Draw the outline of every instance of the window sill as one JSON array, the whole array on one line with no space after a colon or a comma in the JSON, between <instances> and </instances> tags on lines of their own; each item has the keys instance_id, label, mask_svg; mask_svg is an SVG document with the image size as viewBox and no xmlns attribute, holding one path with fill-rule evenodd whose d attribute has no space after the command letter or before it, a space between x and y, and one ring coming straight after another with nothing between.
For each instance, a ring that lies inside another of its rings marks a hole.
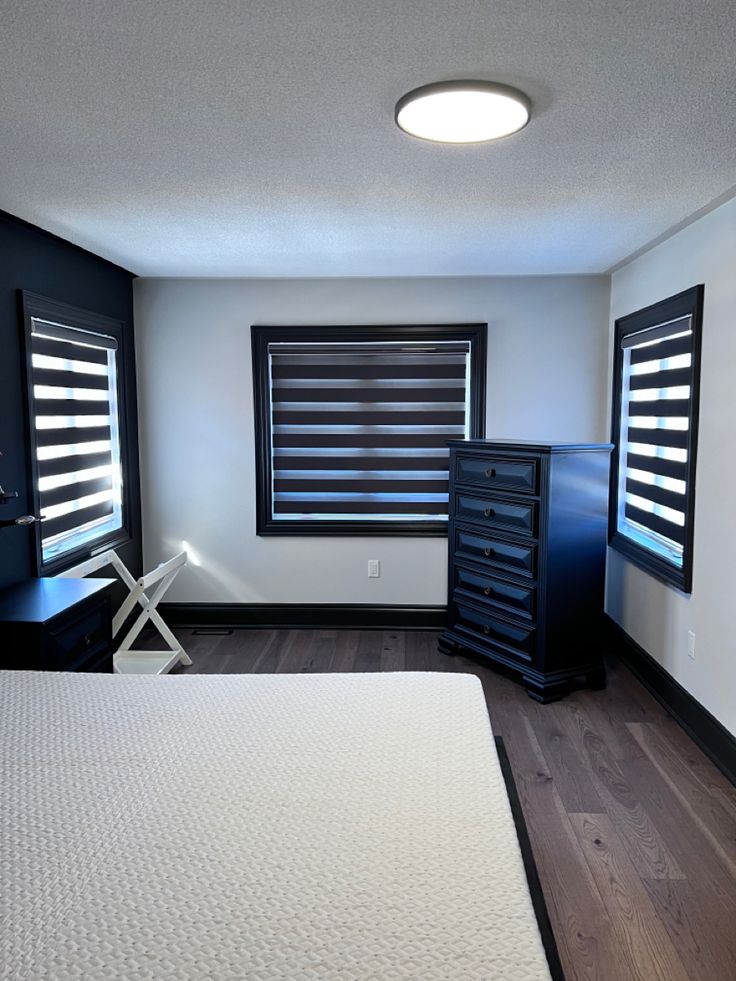
<instances>
[{"instance_id":1,"label":"window sill","mask_svg":"<svg viewBox=\"0 0 736 981\"><path fill-rule=\"evenodd\" d=\"M660 581L686 595L690 595L692 591L692 569L686 566L681 569L677 569L658 555L643 548L619 533L615 533L609 537L609 546L641 569Z\"/></svg>"},{"instance_id":2,"label":"window sill","mask_svg":"<svg viewBox=\"0 0 736 981\"><path fill-rule=\"evenodd\" d=\"M109 549L116 549L126 545L133 541L132 537L126 529L120 529L91 543L86 543L83 547L71 552L65 553L57 558L52 562L41 565L37 573L39 577L54 577L86 561L101 551Z\"/></svg>"}]
</instances>

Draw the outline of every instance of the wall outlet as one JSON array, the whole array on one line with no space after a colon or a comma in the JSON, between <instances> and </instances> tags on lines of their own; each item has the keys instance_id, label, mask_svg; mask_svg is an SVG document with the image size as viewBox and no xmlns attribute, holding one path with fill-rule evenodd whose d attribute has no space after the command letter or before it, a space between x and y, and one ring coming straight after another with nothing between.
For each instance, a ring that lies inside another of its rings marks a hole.
<instances>
[{"instance_id":1,"label":"wall outlet","mask_svg":"<svg viewBox=\"0 0 736 981\"><path fill-rule=\"evenodd\" d=\"M376 559L368 560L368 578L380 578L380 560Z\"/></svg>"},{"instance_id":2,"label":"wall outlet","mask_svg":"<svg viewBox=\"0 0 736 981\"><path fill-rule=\"evenodd\" d=\"M696 659L695 638L695 632L690 629L687 633L687 649L688 657L694 660Z\"/></svg>"}]
</instances>

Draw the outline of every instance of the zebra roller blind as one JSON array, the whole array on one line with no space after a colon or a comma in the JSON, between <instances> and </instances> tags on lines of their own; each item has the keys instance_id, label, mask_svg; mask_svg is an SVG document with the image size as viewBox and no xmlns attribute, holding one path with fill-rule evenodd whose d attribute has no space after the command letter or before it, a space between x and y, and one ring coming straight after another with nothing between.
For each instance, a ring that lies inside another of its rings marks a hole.
<instances>
[{"instance_id":1,"label":"zebra roller blind","mask_svg":"<svg viewBox=\"0 0 736 981\"><path fill-rule=\"evenodd\" d=\"M616 535L625 538L634 547L645 551L663 565L670 567L675 581L682 583L692 541L694 470L697 435L697 371L699 359L699 319L695 310L687 308L683 314L664 321L651 313L645 322L619 323L618 345L620 400L614 435L618 447Z\"/></svg>"},{"instance_id":2,"label":"zebra roller blind","mask_svg":"<svg viewBox=\"0 0 736 981\"><path fill-rule=\"evenodd\" d=\"M41 563L45 565L90 543L108 536L122 527L122 485L117 376L117 339L111 336L30 317L30 371L32 424L34 431L36 494L41 516Z\"/></svg>"},{"instance_id":3,"label":"zebra roller blind","mask_svg":"<svg viewBox=\"0 0 736 981\"><path fill-rule=\"evenodd\" d=\"M473 337L426 337L335 340L320 339L310 330L313 340L268 340L264 349L268 382L268 523L290 530L307 525L315 529L364 526L392 528L399 524L435 530L446 527L448 508L448 440L468 438L474 429L473 398Z\"/></svg>"}]
</instances>

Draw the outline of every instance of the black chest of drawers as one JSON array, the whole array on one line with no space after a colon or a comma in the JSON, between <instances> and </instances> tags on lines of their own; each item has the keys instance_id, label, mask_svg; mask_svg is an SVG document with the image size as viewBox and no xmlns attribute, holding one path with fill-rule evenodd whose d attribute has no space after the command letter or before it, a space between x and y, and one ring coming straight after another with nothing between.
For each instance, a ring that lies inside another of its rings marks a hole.
<instances>
[{"instance_id":1,"label":"black chest of drawers","mask_svg":"<svg viewBox=\"0 0 736 981\"><path fill-rule=\"evenodd\" d=\"M0 669L68 671L110 671L112 667L112 638L110 593L117 580L110 579L37 578L26 581L0 592Z\"/></svg>"},{"instance_id":2,"label":"black chest of drawers","mask_svg":"<svg viewBox=\"0 0 736 981\"><path fill-rule=\"evenodd\" d=\"M610 444L561 444L473 440L450 442L450 511L449 515L448 626L440 641L440 649L449 655L462 650L488 658L515 674L534 698L544 703L564 696L580 679L590 687L604 687L605 675L601 654L610 456Z\"/></svg>"}]
</instances>

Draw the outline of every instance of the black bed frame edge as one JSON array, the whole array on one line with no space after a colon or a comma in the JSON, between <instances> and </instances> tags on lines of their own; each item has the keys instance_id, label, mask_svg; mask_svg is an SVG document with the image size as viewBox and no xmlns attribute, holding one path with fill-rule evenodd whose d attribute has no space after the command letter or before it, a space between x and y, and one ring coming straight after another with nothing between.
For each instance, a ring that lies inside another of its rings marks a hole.
<instances>
[{"instance_id":1,"label":"black bed frame edge","mask_svg":"<svg viewBox=\"0 0 736 981\"><path fill-rule=\"evenodd\" d=\"M566 981L561 963L529 837L528 831L506 749L502 737L495 736L495 743L515 825L531 898L548 962L552 981Z\"/></svg>"}]
</instances>

